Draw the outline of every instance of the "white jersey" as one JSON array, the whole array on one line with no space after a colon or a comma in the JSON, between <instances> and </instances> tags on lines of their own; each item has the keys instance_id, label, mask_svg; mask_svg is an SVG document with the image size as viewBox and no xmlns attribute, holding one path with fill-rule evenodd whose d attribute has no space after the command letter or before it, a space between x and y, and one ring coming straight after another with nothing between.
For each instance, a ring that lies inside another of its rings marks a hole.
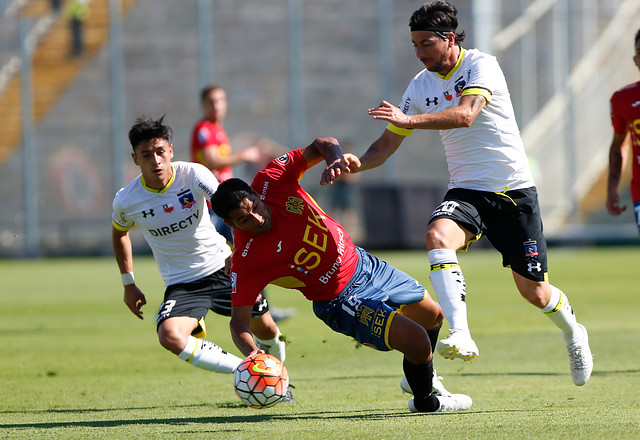
<instances>
[{"instance_id":1,"label":"white jersey","mask_svg":"<svg viewBox=\"0 0 640 440\"><path fill-rule=\"evenodd\" d=\"M211 221L206 203L217 189L218 182L209 169L199 164L178 161L173 163L173 178L163 190L152 189L145 185L144 178L140 175L125 187L118 191L113 201L113 227L124 232L135 227L140 227L145 238L152 250L165 286L197 280L224 267L225 259L232 253L224 237L217 232Z\"/></svg>"},{"instance_id":2,"label":"white jersey","mask_svg":"<svg viewBox=\"0 0 640 440\"><path fill-rule=\"evenodd\" d=\"M435 113L458 106L461 97L465 95L482 95L487 102L470 127L439 130L444 145L450 178L449 188L463 188L494 192L532 187L534 183L515 117L505 77L496 59L475 49L461 49L460 57L451 72L443 76L425 69L414 77L404 94L399 108L407 115ZM390 124L387 129L402 135L410 135L412 130L400 129Z\"/></svg>"}]
</instances>

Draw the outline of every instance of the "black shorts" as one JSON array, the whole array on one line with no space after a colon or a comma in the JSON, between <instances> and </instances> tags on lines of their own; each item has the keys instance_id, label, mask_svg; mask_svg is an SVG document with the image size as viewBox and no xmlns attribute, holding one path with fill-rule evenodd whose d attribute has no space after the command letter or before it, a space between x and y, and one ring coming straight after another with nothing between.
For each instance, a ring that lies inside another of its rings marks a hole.
<instances>
[{"instance_id":1,"label":"black shorts","mask_svg":"<svg viewBox=\"0 0 640 440\"><path fill-rule=\"evenodd\" d=\"M231 278L221 269L210 275L189 283L180 283L168 286L165 291L164 300L158 311L156 319L158 327L165 320L172 317L192 317L201 321L206 315L209 310L224 316L231 316ZM270 309L266 299L261 293L256 300L251 317L260 317Z\"/></svg>"},{"instance_id":2,"label":"black shorts","mask_svg":"<svg viewBox=\"0 0 640 440\"><path fill-rule=\"evenodd\" d=\"M443 201L434 211L429 222L442 218L449 218L477 236L486 235L491 244L502 254L504 267L509 267L518 274L535 281L547 280L547 256L546 241L543 234L543 226L539 208L536 187L522 189L509 191L502 193L495 193L457 188L448 191Z\"/></svg>"}]
</instances>

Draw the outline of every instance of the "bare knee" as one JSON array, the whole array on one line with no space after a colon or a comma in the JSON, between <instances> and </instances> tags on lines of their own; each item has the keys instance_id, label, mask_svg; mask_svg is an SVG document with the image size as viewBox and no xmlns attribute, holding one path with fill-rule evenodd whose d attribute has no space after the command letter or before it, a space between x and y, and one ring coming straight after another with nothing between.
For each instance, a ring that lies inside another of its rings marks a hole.
<instances>
[{"instance_id":1,"label":"bare knee","mask_svg":"<svg viewBox=\"0 0 640 440\"><path fill-rule=\"evenodd\" d=\"M523 298L533 305L541 309L547 306L551 298L551 288L549 283L545 281L536 281L530 280L514 272L513 271L514 280L519 291Z\"/></svg>"},{"instance_id":2,"label":"bare knee","mask_svg":"<svg viewBox=\"0 0 640 440\"><path fill-rule=\"evenodd\" d=\"M425 329L420 325L405 316L400 315L396 315L392 322L389 337L389 342L391 347L403 353L408 361L414 364L423 364L429 361L432 357L430 343Z\"/></svg>"},{"instance_id":3,"label":"bare knee","mask_svg":"<svg viewBox=\"0 0 640 440\"><path fill-rule=\"evenodd\" d=\"M176 326L166 325L161 325L158 330L158 338L162 347L175 354L180 354L186 345L190 333L182 330Z\"/></svg>"}]
</instances>

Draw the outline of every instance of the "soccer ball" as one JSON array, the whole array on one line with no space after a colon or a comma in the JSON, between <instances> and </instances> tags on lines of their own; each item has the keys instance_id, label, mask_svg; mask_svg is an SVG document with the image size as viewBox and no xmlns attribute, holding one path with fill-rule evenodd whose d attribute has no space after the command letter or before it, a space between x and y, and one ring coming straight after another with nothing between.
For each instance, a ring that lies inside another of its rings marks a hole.
<instances>
[{"instance_id":1,"label":"soccer ball","mask_svg":"<svg viewBox=\"0 0 640 440\"><path fill-rule=\"evenodd\" d=\"M234 373L234 386L236 394L244 404L253 408L261 409L273 406L282 400L286 394L288 389L289 381L287 369L277 357L269 354L255 354L245 358L239 365Z\"/></svg>"}]
</instances>

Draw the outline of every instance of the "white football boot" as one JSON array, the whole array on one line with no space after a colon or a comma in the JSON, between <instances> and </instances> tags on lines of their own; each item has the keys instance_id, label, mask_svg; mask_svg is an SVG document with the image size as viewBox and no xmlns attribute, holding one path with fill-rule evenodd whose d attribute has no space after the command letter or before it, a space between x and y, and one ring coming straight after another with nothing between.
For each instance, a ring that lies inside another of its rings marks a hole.
<instances>
[{"instance_id":1,"label":"white football boot","mask_svg":"<svg viewBox=\"0 0 640 440\"><path fill-rule=\"evenodd\" d=\"M440 407L434 412L446 412L466 410L472 406L472 400L469 396L462 394L453 394L449 396L436 396L440 403ZM409 410L415 413L419 412L414 404L414 400L415 399L411 398L408 403Z\"/></svg>"},{"instance_id":2,"label":"white football boot","mask_svg":"<svg viewBox=\"0 0 640 440\"><path fill-rule=\"evenodd\" d=\"M593 359L588 340L588 334L586 329L583 325L579 324L580 327L583 331L583 337L577 342L568 341L565 337L565 341L567 348L569 357L571 373L574 384L580 386L584 385L589 380L593 367Z\"/></svg>"},{"instance_id":3,"label":"white football boot","mask_svg":"<svg viewBox=\"0 0 640 440\"><path fill-rule=\"evenodd\" d=\"M452 394L446 390L441 381L442 377L438 376L435 369L433 373L432 386L432 393L437 396L451 396ZM409 394L413 394L410 386L405 376L404 375L400 382L400 386L403 392Z\"/></svg>"},{"instance_id":4,"label":"white football boot","mask_svg":"<svg viewBox=\"0 0 640 440\"><path fill-rule=\"evenodd\" d=\"M451 359L460 358L466 362L470 362L479 356L479 351L477 346L471 337L469 332L449 329L449 335L438 342L435 350L442 356L447 359Z\"/></svg>"}]
</instances>

